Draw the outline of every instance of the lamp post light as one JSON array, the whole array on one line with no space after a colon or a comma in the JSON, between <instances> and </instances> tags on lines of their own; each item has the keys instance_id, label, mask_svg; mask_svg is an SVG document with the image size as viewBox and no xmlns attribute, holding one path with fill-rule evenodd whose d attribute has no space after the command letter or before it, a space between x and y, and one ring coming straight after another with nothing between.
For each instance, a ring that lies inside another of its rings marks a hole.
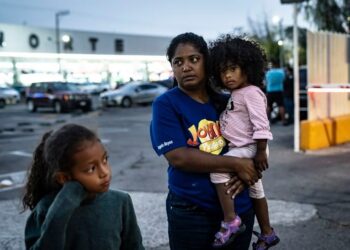
<instances>
[{"instance_id":1,"label":"lamp post light","mask_svg":"<svg viewBox=\"0 0 350 250\"><path fill-rule=\"evenodd\" d=\"M293 4L293 10L294 8L293 15L293 49L294 79L294 151L299 153L300 149L300 105L299 94L300 96L299 89L300 84L299 81L299 70L298 39L298 14L300 9L297 3L301 3L305 1L306 0L281 0L282 5L283 4Z\"/></svg>"},{"instance_id":2,"label":"lamp post light","mask_svg":"<svg viewBox=\"0 0 350 250\"><path fill-rule=\"evenodd\" d=\"M55 24L56 42L56 51L58 60L59 68L59 73L63 72L62 71L61 67L60 54L60 25L59 27L60 21L60 17L63 16L68 15L70 14L69 10L62 10L64 11L59 11L55 13Z\"/></svg>"}]
</instances>

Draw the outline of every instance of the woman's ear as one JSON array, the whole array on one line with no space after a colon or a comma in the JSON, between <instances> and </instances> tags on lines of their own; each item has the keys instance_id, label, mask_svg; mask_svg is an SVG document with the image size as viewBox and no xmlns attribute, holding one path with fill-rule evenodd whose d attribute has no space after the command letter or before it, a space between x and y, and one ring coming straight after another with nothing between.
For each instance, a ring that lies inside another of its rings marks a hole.
<instances>
[{"instance_id":1,"label":"woman's ear","mask_svg":"<svg viewBox=\"0 0 350 250\"><path fill-rule=\"evenodd\" d=\"M68 173L62 171L58 171L57 173L56 171L55 178L56 182L62 185L65 185L63 184L71 179L69 174L66 174Z\"/></svg>"}]
</instances>

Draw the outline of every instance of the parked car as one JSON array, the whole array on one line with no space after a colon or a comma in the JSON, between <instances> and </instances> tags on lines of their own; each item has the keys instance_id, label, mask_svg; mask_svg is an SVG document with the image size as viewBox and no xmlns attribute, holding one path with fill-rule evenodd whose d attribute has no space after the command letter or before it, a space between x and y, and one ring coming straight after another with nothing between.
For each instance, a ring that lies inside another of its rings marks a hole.
<instances>
[{"instance_id":1,"label":"parked car","mask_svg":"<svg viewBox=\"0 0 350 250\"><path fill-rule=\"evenodd\" d=\"M8 87L0 87L0 97L1 95L0 102L0 107L4 107L6 105L11 104L15 104L20 102L20 95L18 91L12 88Z\"/></svg>"},{"instance_id":2,"label":"parked car","mask_svg":"<svg viewBox=\"0 0 350 250\"><path fill-rule=\"evenodd\" d=\"M71 83L77 87L77 89L81 90L83 92L88 94L92 94L97 93L97 86L93 83L86 82L84 83Z\"/></svg>"},{"instance_id":3,"label":"parked car","mask_svg":"<svg viewBox=\"0 0 350 250\"><path fill-rule=\"evenodd\" d=\"M307 85L307 70L306 66L301 66L299 69L299 81L300 87L299 85L300 93L300 120L303 120L307 119L308 113L308 104Z\"/></svg>"},{"instance_id":4,"label":"parked car","mask_svg":"<svg viewBox=\"0 0 350 250\"><path fill-rule=\"evenodd\" d=\"M96 88L96 93L101 94L99 93L105 92L111 89L111 85L110 84L106 82L101 82L103 83L95 83L97 87Z\"/></svg>"},{"instance_id":5,"label":"parked car","mask_svg":"<svg viewBox=\"0 0 350 250\"><path fill-rule=\"evenodd\" d=\"M174 80L171 76L170 78L163 80L156 81L152 82L155 83L167 88L170 89L172 88L174 83Z\"/></svg>"},{"instance_id":6,"label":"parked car","mask_svg":"<svg viewBox=\"0 0 350 250\"><path fill-rule=\"evenodd\" d=\"M28 91L26 101L27 105L27 109L31 112L35 112L39 108L45 107L48 108L52 108L57 113L59 113L76 109L80 109L86 112L91 110L92 106L91 96L88 94L81 91L77 87L70 83L62 82L38 82L36 83L32 83Z\"/></svg>"},{"instance_id":7,"label":"parked car","mask_svg":"<svg viewBox=\"0 0 350 250\"><path fill-rule=\"evenodd\" d=\"M6 105L6 96L4 95L0 92L0 108L4 108Z\"/></svg>"},{"instance_id":8,"label":"parked car","mask_svg":"<svg viewBox=\"0 0 350 250\"><path fill-rule=\"evenodd\" d=\"M111 89L111 86L107 83L98 83L86 82L84 83L75 83L73 84L77 86L76 87L86 93L91 94L99 94L106 91Z\"/></svg>"},{"instance_id":9,"label":"parked car","mask_svg":"<svg viewBox=\"0 0 350 250\"><path fill-rule=\"evenodd\" d=\"M100 101L103 106L115 106L130 107L134 104L148 104L152 102L156 97L162 94L168 90L164 87L157 84L135 82L131 82L115 90L107 91L100 94Z\"/></svg>"}]
</instances>

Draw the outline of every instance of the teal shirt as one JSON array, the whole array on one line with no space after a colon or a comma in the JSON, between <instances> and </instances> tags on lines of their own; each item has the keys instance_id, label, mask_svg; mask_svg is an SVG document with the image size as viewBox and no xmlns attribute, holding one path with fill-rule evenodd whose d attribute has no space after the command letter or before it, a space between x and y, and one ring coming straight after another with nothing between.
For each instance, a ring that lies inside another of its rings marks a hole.
<instances>
[{"instance_id":1,"label":"teal shirt","mask_svg":"<svg viewBox=\"0 0 350 250\"><path fill-rule=\"evenodd\" d=\"M131 198L127 193L113 190L100 194L96 198L89 200L86 199L87 193L78 182L70 182L65 184L57 195L48 195L41 199L28 218L25 229L25 239L26 249L42 249L59 250L63 249L86 250L116 250L120 249L131 250L135 250L144 249L141 234L137 222Z\"/></svg>"},{"instance_id":2,"label":"teal shirt","mask_svg":"<svg viewBox=\"0 0 350 250\"><path fill-rule=\"evenodd\" d=\"M267 92L279 92L283 91L283 85L285 77L285 74L283 69L282 69L272 68L274 69L270 69L266 74L266 88Z\"/></svg>"}]
</instances>

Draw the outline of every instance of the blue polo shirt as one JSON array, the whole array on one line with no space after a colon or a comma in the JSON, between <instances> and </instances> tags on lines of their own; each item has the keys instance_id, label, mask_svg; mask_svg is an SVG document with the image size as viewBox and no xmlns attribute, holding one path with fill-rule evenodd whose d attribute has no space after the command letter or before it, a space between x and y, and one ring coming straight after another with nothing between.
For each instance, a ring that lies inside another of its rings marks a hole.
<instances>
[{"instance_id":1,"label":"blue polo shirt","mask_svg":"<svg viewBox=\"0 0 350 250\"><path fill-rule=\"evenodd\" d=\"M283 84L285 77L285 73L283 69L280 69L274 68L267 71L266 76L266 88L267 92L279 92L283 91Z\"/></svg>"},{"instance_id":2,"label":"blue polo shirt","mask_svg":"<svg viewBox=\"0 0 350 250\"><path fill-rule=\"evenodd\" d=\"M206 152L218 155L226 152L226 142L220 133L219 124L219 116L211 102L203 104L194 100L176 87L168 91L156 99L153 104L153 112L150 130L152 145L157 154L161 155L180 147L197 148ZM170 165L168 166L168 184L169 190L181 197L190 201L202 207L212 210L221 210L215 187L210 180L209 173L194 173L183 171ZM243 213L252 207L251 200L249 197L248 188L235 198L235 207L238 214Z\"/></svg>"}]
</instances>

